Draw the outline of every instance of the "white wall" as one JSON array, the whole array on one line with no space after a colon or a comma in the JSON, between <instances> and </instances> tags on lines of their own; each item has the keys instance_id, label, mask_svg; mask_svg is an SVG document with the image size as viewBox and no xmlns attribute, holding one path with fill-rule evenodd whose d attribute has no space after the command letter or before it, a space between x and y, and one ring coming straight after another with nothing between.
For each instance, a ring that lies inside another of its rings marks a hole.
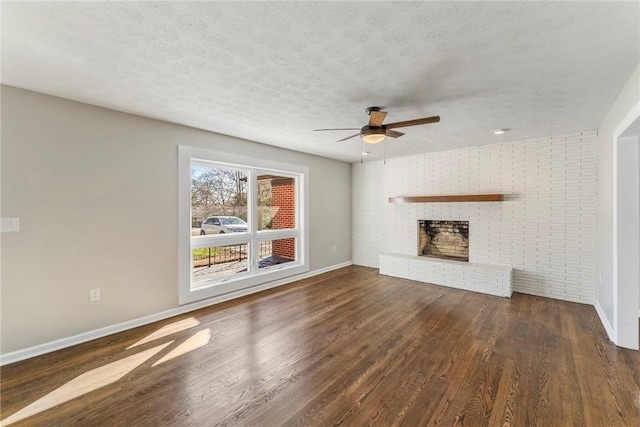
<instances>
[{"instance_id":1,"label":"white wall","mask_svg":"<svg viewBox=\"0 0 640 427\"><path fill-rule=\"evenodd\" d=\"M596 246L596 132L590 131L567 136L498 144L387 160L386 165L378 162L353 165L352 192L355 196L352 211L353 233L352 242L354 263L377 268L380 253L396 253L415 255L417 250L417 219L466 220L470 222L470 262L513 267L514 291L572 301L593 304L596 297L595 275ZM386 200L391 196L476 194L503 193L506 201L499 203L463 203L391 204ZM371 245L371 236L379 236L383 242L377 246Z\"/></svg>"},{"instance_id":2,"label":"white wall","mask_svg":"<svg viewBox=\"0 0 640 427\"><path fill-rule=\"evenodd\" d=\"M613 134L615 129L632 108L640 101L640 64L636 69L615 100L599 127L598 132L598 183L597 216L598 220L597 243L598 252L597 263L597 301L600 313L604 316L609 328L614 324L613 313L614 292L613 287L613 214L614 168L613 147L614 143Z\"/></svg>"},{"instance_id":3,"label":"white wall","mask_svg":"<svg viewBox=\"0 0 640 427\"><path fill-rule=\"evenodd\" d=\"M379 268L379 256L383 251L383 237L384 228L382 207L384 202L384 176L383 163L378 161L352 165L353 182L352 195L352 258L354 264L359 265Z\"/></svg>"},{"instance_id":4,"label":"white wall","mask_svg":"<svg viewBox=\"0 0 640 427\"><path fill-rule=\"evenodd\" d=\"M313 271L349 262L351 258L350 237L350 164L290 151L27 91L3 86L2 93L1 217L19 217L21 230L17 233L2 233L1 309L2 333L1 349L4 354L174 308L178 306L177 223L177 145L189 145L308 166L310 171L310 267ZM91 288L101 288L102 301L89 303L88 295Z\"/></svg>"}]
</instances>

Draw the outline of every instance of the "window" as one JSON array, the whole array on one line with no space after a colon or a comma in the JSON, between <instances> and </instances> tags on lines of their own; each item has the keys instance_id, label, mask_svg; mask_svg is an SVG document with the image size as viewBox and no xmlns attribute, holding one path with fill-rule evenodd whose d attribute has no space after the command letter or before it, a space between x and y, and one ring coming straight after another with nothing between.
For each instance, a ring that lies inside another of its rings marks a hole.
<instances>
[{"instance_id":1,"label":"window","mask_svg":"<svg viewBox=\"0 0 640 427\"><path fill-rule=\"evenodd\" d=\"M307 205L308 168L184 146L179 146L179 292L181 304L227 294L239 293L245 290L308 271Z\"/></svg>"}]
</instances>

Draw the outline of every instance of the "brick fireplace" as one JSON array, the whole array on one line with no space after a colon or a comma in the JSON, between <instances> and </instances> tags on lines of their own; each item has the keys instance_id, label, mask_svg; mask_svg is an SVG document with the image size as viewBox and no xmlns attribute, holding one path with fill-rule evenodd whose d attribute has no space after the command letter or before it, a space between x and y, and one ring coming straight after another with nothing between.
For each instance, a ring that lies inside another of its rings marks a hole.
<instances>
[{"instance_id":1,"label":"brick fireplace","mask_svg":"<svg viewBox=\"0 0 640 427\"><path fill-rule=\"evenodd\" d=\"M469 221L440 220L418 220L418 255L423 256L447 259L461 261L469 261Z\"/></svg>"},{"instance_id":2,"label":"brick fireplace","mask_svg":"<svg viewBox=\"0 0 640 427\"><path fill-rule=\"evenodd\" d=\"M513 291L512 270L510 266L488 264L469 261L469 221L445 220L417 220L417 251L410 254L393 252L380 254L380 274L449 287L504 297L511 297Z\"/></svg>"}]
</instances>

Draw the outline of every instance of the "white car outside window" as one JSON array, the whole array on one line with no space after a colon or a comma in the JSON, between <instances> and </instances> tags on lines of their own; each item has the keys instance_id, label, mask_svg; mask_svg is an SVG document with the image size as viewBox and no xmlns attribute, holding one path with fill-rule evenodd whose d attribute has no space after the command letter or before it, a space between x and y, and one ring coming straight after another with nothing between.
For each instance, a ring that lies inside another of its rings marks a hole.
<instances>
[{"instance_id":1,"label":"white car outside window","mask_svg":"<svg viewBox=\"0 0 640 427\"><path fill-rule=\"evenodd\" d=\"M220 234L238 232L248 232L248 226L246 222L240 218L233 216L215 216L213 217L208 217L202 224L200 233L201 235L212 234Z\"/></svg>"}]
</instances>

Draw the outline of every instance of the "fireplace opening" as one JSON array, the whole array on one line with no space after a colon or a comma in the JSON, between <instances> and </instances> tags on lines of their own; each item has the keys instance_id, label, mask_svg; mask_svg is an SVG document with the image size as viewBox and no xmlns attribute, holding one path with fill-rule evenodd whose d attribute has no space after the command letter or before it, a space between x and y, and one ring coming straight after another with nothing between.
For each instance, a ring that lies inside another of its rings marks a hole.
<instances>
[{"instance_id":1,"label":"fireplace opening","mask_svg":"<svg viewBox=\"0 0 640 427\"><path fill-rule=\"evenodd\" d=\"M418 255L423 256L455 260L460 261L469 261L469 221L437 220L418 220Z\"/></svg>"}]
</instances>

